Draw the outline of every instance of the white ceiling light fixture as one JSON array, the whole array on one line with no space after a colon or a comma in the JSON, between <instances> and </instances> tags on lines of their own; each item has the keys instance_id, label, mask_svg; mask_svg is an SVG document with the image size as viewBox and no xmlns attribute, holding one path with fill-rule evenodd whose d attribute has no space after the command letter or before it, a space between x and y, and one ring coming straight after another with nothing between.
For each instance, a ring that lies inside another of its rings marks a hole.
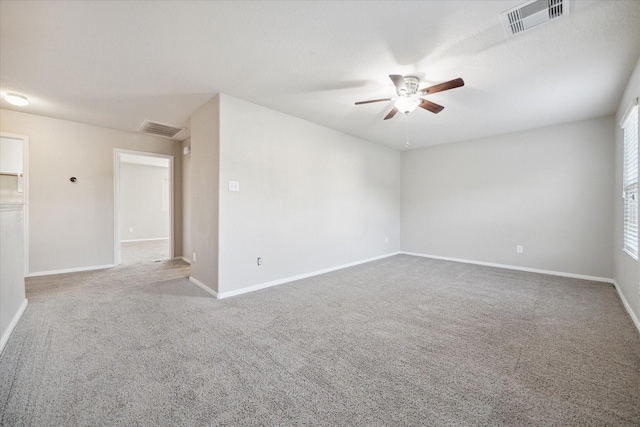
<instances>
[{"instance_id":1,"label":"white ceiling light fixture","mask_svg":"<svg viewBox=\"0 0 640 427\"><path fill-rule=\"evenodd\" d=\"M403 113L408 114L415 110L422 102L419 98L410 96L400 96L395 102L395 106L399 111Z\"/></svg>"},{"instance_id":2,"label":"white ceiling light fixture","mask_svg":"<svg viewBox=\"0 0 640 427\"><path fill-rule=\"evenodd\" d=\"M28 100L25 96L13 93L7 93L5 97L5 100L11 104L17 106L25 106L29 105L29 101Z\"/></svg>"}]
</instances>

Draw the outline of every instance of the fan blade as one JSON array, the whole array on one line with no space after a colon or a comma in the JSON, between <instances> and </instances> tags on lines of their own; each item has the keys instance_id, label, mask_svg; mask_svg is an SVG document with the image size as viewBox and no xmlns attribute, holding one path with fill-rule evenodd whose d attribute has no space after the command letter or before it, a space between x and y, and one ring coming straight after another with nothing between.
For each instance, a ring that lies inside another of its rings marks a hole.
<instances>
[{"instance_id":1,"label":"fan blade","mask_svg":"<svg viewBox=\"0 0 640 427\"><path fill-rule=\"evenodd\" d=\"M355 105L359 105L378 102L389 101L393 99L389 98L385 98L383 99L378 99L365 101L357 102L356 101Z\"/></svg>"},{"instance_id":2,"label":"fan blade","mask_svg":"<svg viewBox=\"0 0 640 427\"><path fill-rule=\"evenodd\" d=\"M401 75L389 75L390 78L393 82L398 92L402 91L407 92L407 88L404 79L405 78Z\"/></svg>"},{"instance_id":3,"label":"fan blade","mask_svg":"<svg viewBox=\"0 0 640 427\"><path fill-rule=\"evenodd\" d=\"M422 103L418 106L420 107L431 112L436 114L443 110L444 108L443 106L439 105L427 100L423 99L421 99Z\"/></svg>"},{"instance_id":4,"label":"fan blade","mask_svg":"<svg viewBox=\"0 0 640 427\"><path fill-rule=\"evenodd\" d=\"M456 88L459 87L464 86L464 81L460 78L456 79L429 87L421 89L419 93L423 95L431 94Z\"/></svg>"},{"instance_id":5,"label":"fan blade","mask_svg":"<svg viewBox=\"0 0 640 427\"><path fill-rule=\"evenodd\" d=\"M385 116L384 120L386 120L390 119L394 117L396 113L398 113L399 110L394 106L392 110Z\"/></svg>"}]
</instances>

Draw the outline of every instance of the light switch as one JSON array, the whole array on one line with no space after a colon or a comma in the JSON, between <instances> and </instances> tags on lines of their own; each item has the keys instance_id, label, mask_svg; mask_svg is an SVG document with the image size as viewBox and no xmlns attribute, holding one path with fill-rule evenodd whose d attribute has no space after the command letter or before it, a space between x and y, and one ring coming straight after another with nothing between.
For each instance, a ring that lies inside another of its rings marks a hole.
<instances>
[{"instance_id":1,"label":"light switch","mask_svg":"<svg viewBox=\"0 0 640 427\"><path fill-rule=\"evenodd\" d=\"M239 188L239 181L229 181L229 191L240 191Z\"/></svg>"}]
</instances>

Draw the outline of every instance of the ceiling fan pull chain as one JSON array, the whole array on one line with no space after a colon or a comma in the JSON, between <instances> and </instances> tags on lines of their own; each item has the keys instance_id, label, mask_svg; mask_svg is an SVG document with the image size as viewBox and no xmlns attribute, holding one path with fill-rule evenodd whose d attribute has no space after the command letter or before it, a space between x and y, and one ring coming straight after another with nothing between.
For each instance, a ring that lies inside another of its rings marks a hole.
<instances>
[{"instance_id":1,"label":"ceiling fan pull chain","mask_svg":"<svg viewBox=\"0 0 640 427\"><path fill-rule=\"evenodd\" d=\"M407 150L409 149L409 145L408 130L408 114L405 114L405 139L406 143L405 146L405 150Z\"/></svg>"}]
</instances>

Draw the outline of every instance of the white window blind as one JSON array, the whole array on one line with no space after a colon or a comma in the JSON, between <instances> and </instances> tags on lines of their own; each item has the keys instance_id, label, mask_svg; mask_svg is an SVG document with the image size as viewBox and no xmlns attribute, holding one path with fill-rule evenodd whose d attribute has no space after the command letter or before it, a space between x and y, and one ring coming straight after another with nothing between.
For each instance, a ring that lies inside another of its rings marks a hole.
<instances>
[{"instance_id":1,"label":"white window blind","mask_svg":"<svg viewBox=\"0 0 640 427\"><path fill-rule=\"evenodd\" d=\"M636 260L638 259L638 107L636 104L627 115L622 124L624 136L623 185L624 211L623 249Z\"/></svg>"}]
</instances>

